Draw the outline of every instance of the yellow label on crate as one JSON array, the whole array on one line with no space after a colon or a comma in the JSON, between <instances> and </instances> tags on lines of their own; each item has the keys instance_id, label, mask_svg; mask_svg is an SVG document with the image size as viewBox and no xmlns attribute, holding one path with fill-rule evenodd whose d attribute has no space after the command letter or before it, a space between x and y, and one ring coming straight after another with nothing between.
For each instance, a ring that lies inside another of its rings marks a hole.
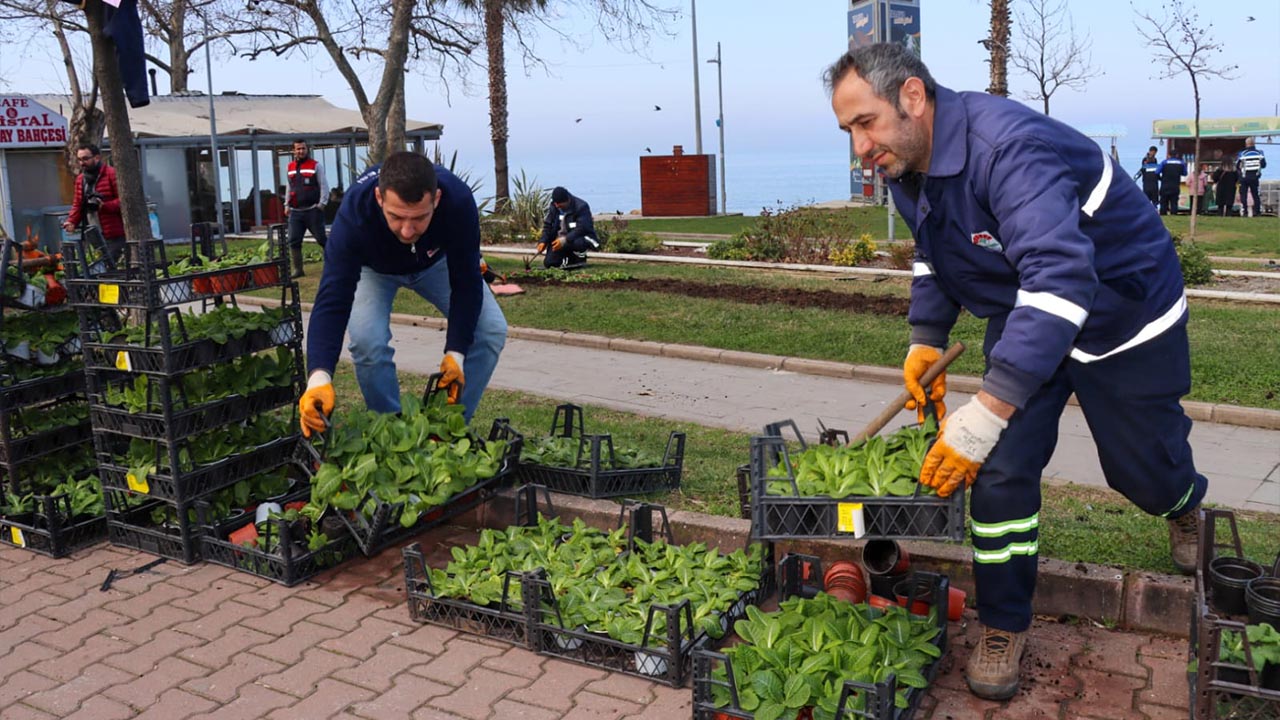
<instances>
[{"instance_id":1,"label":"yellow label on crate","mask_svg":"<svg viewBox=\"0 0 1280 720\"><path fill-rule=\"evenodd\" d=\"M116 360L115 365L117 369L127 371L132 371L131 361L127 351L119 351Z\"/></svg>"},{"instance_id":2,"label":"yellow label on crate","mask_svg":"<svg viewBox=\"0 0 1280 720\"><path fill-rule=\"evenodd\" d=\"M866 531L862 503L837 503L837 528L840 533L853 533L855 538L860 538Z\"/></svg>"},{"instance_id":3,"label":"yellow label on crate","mask_svg":"<svg viewBox=\"0 0 1280 720\"><path fill-rule=\"evenodd\" d=\"M119 286L114 284L104 284L99 287L99 302L106 304L119 304Z\"/></svg>"},{"instance_id":4,"label":"yellow label on crate","mask_svg":"<svg viewBox=\"0 0 1280 720\"><path fill-rule=\"evenodd\" d=\"M20 547L25 547L25 539L22 530L16 527L10 527L12 543Z\"/></svg>"},{"instance_id":5,"label":"yellow label on crate","mask_svg":"<svg viewBox=\"0 0 1280 720\"><path fill-rule=\"evenodd\" d=\"M145 494L149 494L149 486L145 475L139 478L135 473L129 472L126 477L127 485L130 490Z\"/></svg>"}]
</instances>

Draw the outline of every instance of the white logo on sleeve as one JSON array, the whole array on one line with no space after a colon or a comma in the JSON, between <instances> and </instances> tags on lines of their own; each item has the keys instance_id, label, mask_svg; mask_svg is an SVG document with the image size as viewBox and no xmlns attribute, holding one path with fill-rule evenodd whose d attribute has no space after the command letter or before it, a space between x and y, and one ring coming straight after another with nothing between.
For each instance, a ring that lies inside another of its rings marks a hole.
<instances>
[{"instance_id":1,"label":"white logo on sleeve","mask_svg":"<svg viewBox=\"0 0 1280 720\"><path fill-rule=\"evenodd\" d=\"M989 231L980 231L971 235L971 242L975 245L987 250L997 252L1003 252L1003 246Z\"/></svg>"}]
</instances>

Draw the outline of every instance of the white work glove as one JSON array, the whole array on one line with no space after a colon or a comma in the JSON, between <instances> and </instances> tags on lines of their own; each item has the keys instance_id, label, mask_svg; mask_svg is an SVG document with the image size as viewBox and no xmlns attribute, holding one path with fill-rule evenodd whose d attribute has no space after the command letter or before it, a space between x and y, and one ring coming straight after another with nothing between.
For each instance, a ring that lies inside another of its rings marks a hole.
<instances>
[{"instance_id":1,"label":"white work glove","mask_svg":"<svg viewBox=\"0 0 1280 720\"><path fill-rule=\"evenodd\" d=\"M920 483L935 489L939 497L949 497L963 482L967 488L972 485L979 469L985 461L1008 425L1008 421L1000 418L975 397L966 404L953 412L943 421L937 440L926 456L922 466Z\"/></svg>"}]
</instances>

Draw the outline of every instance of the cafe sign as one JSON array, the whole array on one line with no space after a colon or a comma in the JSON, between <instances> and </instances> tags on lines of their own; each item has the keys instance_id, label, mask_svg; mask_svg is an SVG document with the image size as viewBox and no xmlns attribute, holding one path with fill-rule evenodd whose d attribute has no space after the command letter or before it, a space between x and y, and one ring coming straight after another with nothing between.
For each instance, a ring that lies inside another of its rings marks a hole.
<instances>
[{"instance_id":1,"label":"cafe sign","mask_svg":"<svg viewBox=\"0 0 1280 720\"><path fill-rule=\"evenodd\" d=\"M18 95L0 95L0 148L13 149L62 147L68 142L67 121L61 114L51 110L27 97Z\"/></svg>"}]
</instances>

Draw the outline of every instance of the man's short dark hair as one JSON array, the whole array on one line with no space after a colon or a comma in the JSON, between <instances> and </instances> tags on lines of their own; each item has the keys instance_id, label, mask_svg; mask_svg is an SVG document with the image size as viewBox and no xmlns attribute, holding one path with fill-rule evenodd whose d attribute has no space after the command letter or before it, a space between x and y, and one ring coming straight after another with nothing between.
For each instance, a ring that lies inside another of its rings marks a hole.
<instances>
[{"instance_id":1,"label":"man's short dark hair","mask_svg":"<svg viewBox=\"0 0 1280 720\"><path fill-rule=\"evenodd\" d=\"M1149 148L1149 152L1155 152L1158 150L1157 146L1150 146Z\"/></svg>"},{"instance_id":2,"label":"man's short dark hair","mask_svg":"<svg viewBox=\"0 0 1280 720\"><path fill-rule=\"evenodd\" d=\"M424 156L417 153L405 151L390 154L382 165L379 173L378 186L382 192L393 191L402 200L407 203L418 203L426 194L434 194L438 186L437 176L432 162Z\"/></svg>"},{"instance_id":3,"label":"man's short dark hair","mask_svg":"<svg viewBox=\"0 0 1280 720\"><path fill-rule=\"evenodd\" d=\"M844 54L824 72L823 77L828 93L832 93L835 87L852 71L870 85L876 95L890 103L895 108L899 108L899 90L909 77L917 77L923 82L927 98L933 101L936 97L936 84L927 67L916 53L896 43L877 43L852 50Z\"/></svg>"},{"instance_id":4,"label":"man's short dark hair","mask_svg":"<svg viewBox=\"0 0 1280 720\"><path fill-rule=\"evenodd\" d=\"M301 144L309 147L307 140L303 139L294 139L292 142L293 145Z\"/></svg>"},{"instance_id":5,"label":"man's short dark hair","mask_svg":"<svg viewBox=\"0 0 1280 720\"><path fill-rule=\"evenodd\" d=\"M92 156L100 156L100 151L99 147L93 144L83 143L78 146L76 151L77 153L81 150L88 150Z\"/></svg>"},{"instance_id":6,"label":"man's short dark hair","mask_svg":"<svg viewBox=\"0 0 1280 720\"><path fill-rule=\"evenodd\" d=\"M570 194L565 187L558 186L553 189L551 196L553 203L558 203L569 202Z\"/></svg>"}]
</instances>

